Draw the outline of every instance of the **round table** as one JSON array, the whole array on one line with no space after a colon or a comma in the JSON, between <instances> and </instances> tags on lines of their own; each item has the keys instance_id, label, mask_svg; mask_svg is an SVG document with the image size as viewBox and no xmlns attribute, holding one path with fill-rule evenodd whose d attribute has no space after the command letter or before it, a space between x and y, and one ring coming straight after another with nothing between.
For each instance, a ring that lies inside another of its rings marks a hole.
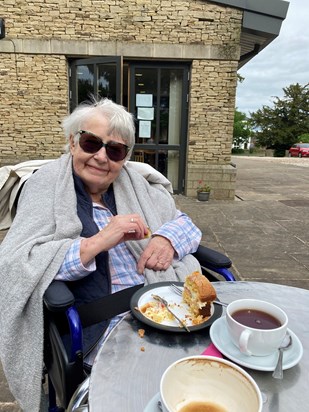
<instances>
[{"instance_id":1,"label":"round table","mask_svg":"<svg viewBox=\"0 0 309 412\"><path fill-rule=\"evenodd\" d=\"M176 333L159 330L146 325L137 320L130 314L121 321L108 337L98 354L91 373L89 393L89 406L90 412L120 411L125 412L159 412L160 410L154 402L159 391L160 378L166 368L174 361L182 357L201 354L210 343L209 329L203 329L197 332L187 333ZM272 302L285 310L289 318L289 328L295 333L302 343L304 352L301 360L297 365L284 371L283 381L272 378L272 372L259 371L247 368L243 368L255 379L266 399L263 408L263 412L304 412L308 410L309 400L309 323L307 318L309 311L309 290L269 283L249 282L215 282L214 285L219 299L228 303L239 298L254 298ZM142 339L138 333L139 328L145 329L145 335Z\"/></svg>"}]
</instances>

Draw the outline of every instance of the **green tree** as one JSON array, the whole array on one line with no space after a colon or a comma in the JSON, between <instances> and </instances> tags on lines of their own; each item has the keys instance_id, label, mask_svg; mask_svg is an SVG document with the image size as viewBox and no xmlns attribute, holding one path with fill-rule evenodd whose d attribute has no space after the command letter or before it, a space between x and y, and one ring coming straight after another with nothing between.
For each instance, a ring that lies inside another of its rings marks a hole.
<instances>
[{"instance_id":1,"label":"green tree","mask_svg":"<svg viewBox=\"0 0 309 412\"><path fill-rule=\"evenodd\" d=\"M234 114L234 118L233 139L233 143L235 147L239 147L243 144L248 143L250 135L250 130L248 124L248 120L246 114L237 110L237 107Z\"/></svg>"},{"instance_id":2,"label":"green tree","mask_svg":"<svg viewBox=\"0 0 309 412\"><path fill-rule=\"evenodd\" d=\"M302 86L297 83L289 86L283 89L285 96L281 99L275 96L274 107L265 106L257 111L250 114L250 124L255 130L255 139L259 145L274 148L277 153L282 152L282 153L292 145L300 140L298 137L309 132L309 84Z\"/></svg>"},{"instance_id":3,"label":"green tree","mask_svg":"<svg viewBox=\"0 0 309 412\"><path fill-rule=\"evenodd\" d=\"M305 133L301 135L300 135L297 142L308 143L309 143L309 133Z\"/></svg>"}]
</instances>

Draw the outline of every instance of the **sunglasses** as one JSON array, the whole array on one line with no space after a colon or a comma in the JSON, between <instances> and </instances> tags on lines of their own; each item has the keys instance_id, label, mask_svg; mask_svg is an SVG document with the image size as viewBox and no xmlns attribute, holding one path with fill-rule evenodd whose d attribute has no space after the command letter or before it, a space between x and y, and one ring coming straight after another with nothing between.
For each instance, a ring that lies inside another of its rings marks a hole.
<instances>
[{"instance_id":1,"label":"sunglasses","mask_svg":"<svg viewBox=\"0 0 309 412\"><path fill-rule=\"evenodd\" d=\"M104 143L99 137L88 131L81 130L77 132L80 136L79 141L80 146L84 152L93 154L98 152L102 147L105 147L106 153L109 159L116 162L124 159L129 151L129 147L126 145L118 142L112 141L107 142L109 143Z\"/></svg>"}]
</instances>

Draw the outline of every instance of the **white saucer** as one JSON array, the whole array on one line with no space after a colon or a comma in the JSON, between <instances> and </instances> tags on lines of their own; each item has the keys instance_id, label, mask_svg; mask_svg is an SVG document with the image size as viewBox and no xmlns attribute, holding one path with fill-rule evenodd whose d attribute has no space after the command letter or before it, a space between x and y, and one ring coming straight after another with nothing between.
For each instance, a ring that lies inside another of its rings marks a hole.
<instances>
[{"instance_id":1,"label":"white saucer","mask_svg":"<svg viewBox=\"0 0 309 412\"><path fill-rule=\"evenodd\" d=\"M225 317L221 317L212 324L210 330L210 337L213 343L220 352L229 359L240 365L251 369L263 371L273 371L276 365L278 357L278 352L267 356L249 356L242 354L236 346L232 343L227 330ZM289 329L288 330L292 337L293 341L292 346L283 353L283 370L289 369L297 364L300 360L303 354L303 347L298 337Z\"/></svg>"},{"instance_id":2,"label":"white saucer","mask_svg":"<svg viewBox=\"0 0 309 412\"><path fill-rule=\"evenodd\" d=\"M158 392L149 402L143 412L161 412L161 410L158 405L158 403L160 400L160 392Z\"/></svg>"}]
</instances>

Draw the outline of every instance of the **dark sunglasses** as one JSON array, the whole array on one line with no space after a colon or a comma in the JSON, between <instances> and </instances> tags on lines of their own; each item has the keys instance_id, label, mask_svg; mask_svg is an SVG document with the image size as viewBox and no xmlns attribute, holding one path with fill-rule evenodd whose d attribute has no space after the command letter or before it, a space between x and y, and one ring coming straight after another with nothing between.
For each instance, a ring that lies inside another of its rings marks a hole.
<instances>
[{"instance_id":1,"label":"dark sunglasses","mask_svg":"<svg viewBox=\"0 0 309 412\"><path fill-rule=\"evenodd\" d=\"M106 153L110 160L115 161L120 161L124 159L129 151L129 147L126 145L118 142L112 141L107 142L109 143L104 143L99 137L88 131L81 130L77 132L80 136L79 141L80 146L84 152L93 154L98 152L102 147L105 147Z\"/></svg>"}]
</instances>

